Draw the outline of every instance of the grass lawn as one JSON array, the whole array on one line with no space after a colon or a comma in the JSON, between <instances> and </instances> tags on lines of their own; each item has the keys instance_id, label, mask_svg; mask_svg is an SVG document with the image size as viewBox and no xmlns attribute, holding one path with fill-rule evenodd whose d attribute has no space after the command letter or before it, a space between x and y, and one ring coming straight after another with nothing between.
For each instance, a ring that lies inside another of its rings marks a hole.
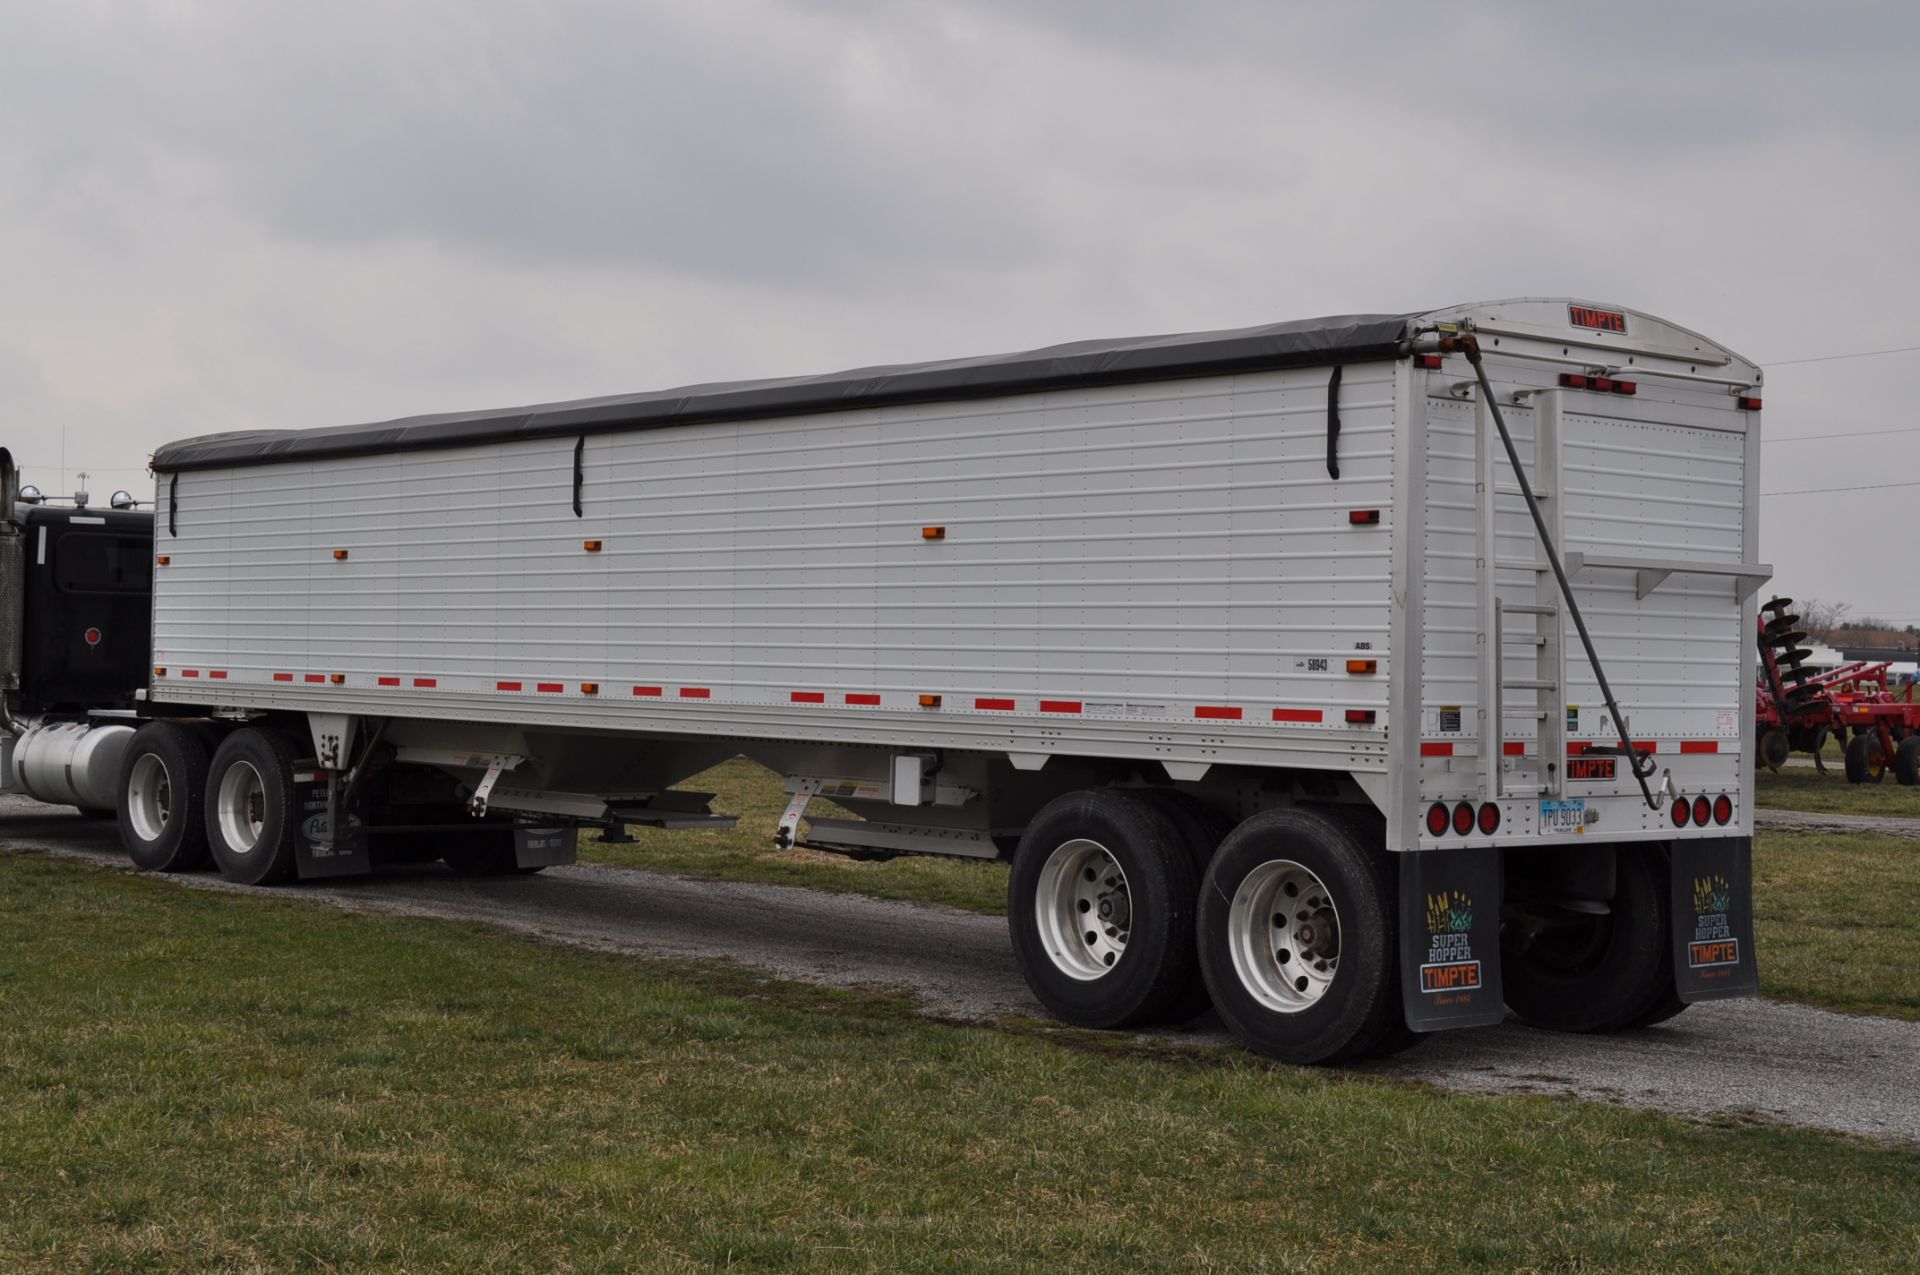
<instances>
[{"instance_id":1,"label":"grass lawn","mask_svg":"<svg viewBox=\"0 0 1920 1275\"><path fill-rule=\"evenodd\" d=\"M552 949L469 925L346 914L265 897L215 895L54 859L0 854L0 1270L98 1270L1038 1270L1901 1270L1920 1252L1920 1154L1779 1129L1713 1125L1563 1100L1470 1097L1265 1065L1233 1050L1169 1058L924 1022L884 999L757 982L737 973Z\"/></svg>"},{"instance_id":2,"label":"grass lawn","mask_svg":"<svg viewBox=\"0 0 1920 1275\"><path fill-rule=\"evenodd\" d=\"M1762 769L1756 776L1756 804L1760 807L1823 813L1864 814L1920 818L1920 789L1899 785L1890 771L1880 785L1847 783L1843 769L1830 761L1830 773L1823 776L1812 766L1789 766L1774 774Z\"/></svg>"},{"instance_id":3,"label":"grass lawn","mask_svg":"<svg viewBox=\"0 0 1920 1275\"><path fill-rule=\"evenodd\" d=\"M1847 1011L1920 1019L1920 919L1915 906L1920 900L1920 841L1885 836L1763 832L1756 839L1755 888L1757 943L1765 994Z\"/></svg>"}]
</instances>

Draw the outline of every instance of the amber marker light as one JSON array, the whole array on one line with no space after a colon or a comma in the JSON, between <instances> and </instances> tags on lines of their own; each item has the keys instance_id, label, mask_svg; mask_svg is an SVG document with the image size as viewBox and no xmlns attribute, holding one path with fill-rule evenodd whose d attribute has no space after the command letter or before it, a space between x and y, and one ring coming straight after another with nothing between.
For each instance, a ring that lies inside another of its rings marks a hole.
<instances>
[{"instance_id":1,"label":"amber marker light","mask_svg":"<svg viewBox=\"0 0 1920 1275\"><path fill-rule=\"evenodd\" d=\"M938 694L922 694L918 697L919 703L922 707L936 708L942 705L942 696Z\"/></svg>"},{"instance_id":2,"label":"amber marker light","mask_svg":"<svg viewBox=\"0 0 1920 1275\"><path fill-rule=\"evenodd\" d=\"M339 561L347 560L349 556L349 551L345 549L335 549L332 553L334 560Z\"/></svg>"},{"instance_id":3,"label":"amber marker light","mask_svg":"<svg viewBox=\"0 0 1920 1275\"><path fill-rule=\"evenodd\" d=\"M583 548L586 552L595 553L600 552L602 548L602 541L597 539L591 539L583 541Z\"/></svg>"},{"instance_id":4,"label":"amber marker light","mask_svg":"<svg viewBox=\"0 0 1920 1275\"><path fill-rule=\"evenodd\" d=\"M1348 674L1363 675L1371 675L1377 673L1377 661L1372 659L1351 659L1346 662L1346 670Z\"/></svg>"},{"instance_id":5,"label":"amber marker light","mask_svg":"<svg viewBox=\"0 0 1920 1275\"><path fill-rule=\"evenodd\" d=\"M924 540L933 541L943 540L947 530L942 526L927 526L922 528L921 534Z\"/></svg>"}]
</instances>

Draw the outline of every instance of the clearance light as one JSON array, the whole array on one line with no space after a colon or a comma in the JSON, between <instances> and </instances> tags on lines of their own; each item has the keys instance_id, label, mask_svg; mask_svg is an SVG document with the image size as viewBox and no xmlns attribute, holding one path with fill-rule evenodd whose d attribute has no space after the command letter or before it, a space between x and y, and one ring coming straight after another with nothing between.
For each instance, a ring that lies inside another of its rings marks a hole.
<instances>
[{"instance_id":1,"label":"clearance light","mask_svg":"<svg viewBox=\"0 0 1920 1275\"><path fill-rule=\"evenodd\" d=\"M922 528L921 532L923 539L931 541L943 540L945 536L945 528L941 526L927 526Z\"/></svg>"},{"instance_id":2,"label":"clearance light","mask_svg":"<svg viewBox=\"0 0 1920 1275\"><path fill-rule=\"evenodd\" d=\"M331 552L334 560L339 561L347 560L349 556L349 551L345 549L337 549Z\"/></svg>"},{"instance_id":3,"label":"clearance light","mask_svg":"<svg viewBox=\"0 0 1920 1275\"><path fill-rule=\"evenodd\" d=\"M919 703L922 707L937 708L942 705L942 696L938 694L922 694L918 696Z\"/></svg>"},{"instance_id":4,"label":"clearance light","mask_svg":"<svg viewBox=\"0 0 1920 1275\"><path fill-rule=\"evenodd\" d=\"M1736 398L1736 405L1739 410L1748 411L1758 411L1762 409L1762 401L1760 397L1743 395Z\"/></svg>"},{"instance_id":5,"label":"clearance light","mask_svg":"<svg viewBox=\"0 0 1920 1275\"><path fill-rule=\"evenodd\" d=\"M1491 835L1499 829L1501 821L1501 813L1497 804L1490 802L1481 806L1478 811L1477 820L1479 830L1482 834Z\"/></svg>"},{"instance_id":6,"label":"clearance light","mask_svg":"<svg viewBox=\"0 0 1920 1275\"><path fill-rule=\"evenodd\" d=\"M1613 393L1631 396L1637 394L1637 382L1616 380L1613 385Z\"/></svg>"},{"instance_id":7,"label":"clearance light","mask_svg":"<svg viewBox=\"0 0 1920 1275\"><path fill-rule=\"evenodd\" d=\"M158 555L156 558L156 564L163 566L170 564L170 555Z\"/></svg>"},{"instance_id":8,"label":"clearance light","mask_svg":"<svg viewBox=\"0 0 1920 1275\"><path fill-rule=\"evenodd\" d=\"M335 673L330 675L329 679L332 685L343 685L346 680L345 675L340 673Z\"/></svg>"},{"instance_id":9,"label":"clearance light","mask_svg":"<svg viewBox=\"0 0 1920 1275\"><path fill-rule=\"evenodd\" d=\"M1588 384L1590 389L1596 392L1612 392L1615 386L1615 382L1609 378L1597 376L1589 379Z\"/></svg>"},{"instance_id":10,"label":"clearance light","mask_svg":"<svg viewBox=\"0 0 1920 1275\"><path fill-rule=\"evenodd\" d=\"M1437 370L1443 368L1444 358L1438 354L1429 353L1415 356L1416 366L1430 370Z\"/></svg>"},{"instance_id":11,"label":"clearance light","mask_svg":"<svg viewBox=\"0 0 1920 1275\"><path fill-rule=\"evenodd\" d=\"M601 551L602 547L602 541L597 539L583 540L583 550L590 553L596 553Z\"/></svg>"},{"instance_id":12,"label":"clearance light","mask_svg":"<svg viewBox=\"0 0 1920 1275\"><path fill-rule=\"evenodd\" d=\"M1436 837L1445 835L1451 824L1450 812L1445 802L1436 802L1428 809L1426 823L1429 834Z\"/></svg>"},{"instance_id":13,"label":"clearance light","mask_svg":"<svg viewBox=\"0 0 1920 1275\"><path fill-rule=\"evenodd\" d=\"M582 683L580 688L582 694L591 695L597 694L599 690L599 684L595 683Z\"/></svg>"},{"instance_id":14,"label":"clearance light","mask_svg":"<svg viewBox=\"0 0 1920 1275\"><path fill-rule=\"evenodd\" d=\"M1589 385L1589 378L1582 374L1568 373L1561 373L1558 378L1559 385L1564 388L1579 389L1586 389Z\"/></svg>"},{"instance_id":15,"label":"clearance light","mask_svg":"<svg viewBox=\"0 0 1920 1275\"><path fill-rule=\"evenodd\" d=\"M1349 521L1351 525L1377 525L1380 521L1380 510L1375 509L1371 510L1354 510L1349 512Z\"/></svg>"},{"instance_id":16,"label":"clearance light","mask_svg":"<svg viewBox=\"0 0 1920 1275\"><path fill-rule=\"evenodd\" d=\"M156 677L164 677L166 674L166 668L161 666L155 666L153 672Z\"/></svg>"},{"instance_id":17,"label":"clearance light","mask_svg":"<svg viewBox=\"0 0 1920 1275\"><path fill-rule=\"evenodd\" d=\"M1706 796L1702 795L1695 798L1692 805L1692 817L1694 824L1702 826L1707 825L1712 816L1712 803Z\"/></svg>"},{"instance_id":18,"label":"clearance light","mask_svg":"<svg viewBox=\"0 0 1920 1275\"><path fill-rule=\"evenodd\" d=\"M1729 796L1724 793L1716 798L1713 804L1713 817L1716 824L1724 825L1731 821L1733 813L1733 804Z\"/></svg>"},{"instance_id":19,"label":"clearance light","mask_svg":"<svg viewBox=\"0 0 1920 1275\"><path fill-rule=\"evenodd\" d=\"M1678 797L1673 803L1671 810L1671 818L1675 827L1685 827L1689 821L1691 809L1691 805L1685 797Z\"/></svg>"},{"instance_id":20,"label":"clearance light","mask_svg":"<svg viewBox=\"0 0 1920 1275\"><path fill-rule=\"evenodd\" d=\"M1346 670L1349 674L1364 675L1371 675L1377 672L1377 661L1372 659L1354 659L1346 661Z\"/></svg>"},{"instance_id":21,"label":"clearance light","mask_svg":"<svg viewBox=\"0 0 1920 1275\"><path fill-rule=\"evenodd\" d=\"M1470 834L1475 826L1475 809L1469 802L1461 801L1452 810L1452 825L1455 832L1464 835Z\"/></svg>"},{"instance_id":22,"label":"clearance light","mask_svg":"<svg viewBox=\"0 0 1920 1275\"><path fill-rule=\"evenodd\" d=\"M1373 724L1376 716L1375 710L1349 709L1345 711L1345 721L1349 724Z\"/></svg>"}]
</instances>

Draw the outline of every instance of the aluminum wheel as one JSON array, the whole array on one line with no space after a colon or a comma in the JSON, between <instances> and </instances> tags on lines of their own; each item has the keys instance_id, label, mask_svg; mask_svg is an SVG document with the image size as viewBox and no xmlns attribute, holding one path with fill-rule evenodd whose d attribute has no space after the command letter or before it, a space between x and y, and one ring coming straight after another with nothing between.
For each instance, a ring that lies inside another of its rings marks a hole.
<instances>
[{"instance_id":1,"label":"aluminum wheel","mask_svg":"<svg viewBox=\"0 0 1920 1275\"><path fill-rule=\"evenodd\" d=\"M1092 981L1107 974L1124 954L1131 926L1131 904L1126 877L1117 860L1105 847L1091 840L1077 839L1063 843L1053 851L1042 868L1034 896L1037 927L1044 948L1057 969L1077 980Z\"/></svg>"},{"instance_id":2,"label":"aluminum wheel","mask_svg":"<svg viewBox=\"0 0 1920 1275\"><path fill-rule=\"evenodd\" d=\"M1337 975L1340 949L1339 916L1330 892L1313 872L1291 860L1273 860L1256 867L1243 878L1232 899L1227 923L1229 955L1241 984L1265 1007L1279 1013L1298 1013L1320 1002Z\"/></svg>"},{"instance_id":3,"label":"aluminum wheel","mask_svg":"<svg viewBox=\"0 0 1920 1275\"><path fill-rule=\"evenodd\" d=\"M142 842L155 842L161 837L170 814L172 801L171 779L162 760L154 753L145 753L136 759L129 775L127 808L129 820L135 833Z\"/></svg>"},{"instance_id":4,"label":"aluminum wheel","mask_svg":"<svg viewBox=\"0 0 1920 1275\"><path fill-rule=\"evenodd\" d=\"M236 759L221 776L215 814L221 836L230 850L239 855L251 852L259 842L265 819L265 789L261 776L250 762Z\"/></svg>"}]
</instances>

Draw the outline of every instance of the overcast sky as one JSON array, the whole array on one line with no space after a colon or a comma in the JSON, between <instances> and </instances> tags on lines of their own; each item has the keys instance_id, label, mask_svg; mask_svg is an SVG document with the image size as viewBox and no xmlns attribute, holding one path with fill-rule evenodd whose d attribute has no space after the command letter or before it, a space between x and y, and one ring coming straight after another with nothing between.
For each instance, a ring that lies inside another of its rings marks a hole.
<instances>
[{"instance_id":1,"label":"overcast sky","mask_svg":"<svg viewBox=\"0 0 1920 1275\"><path fill-rule=\"evenodd\" d=\"M691 0L610 3L0 0L0 437L42 488L67 491L85 467L95 494L142 484L145 456L168 439L228 429L311 426L1127 335L1538 294L1617 302L1674 319L1767 364L1766 491L1920 481L1920 432L1802 444L1799 435L1920 427L1911 403L1920 353L1789 365L1785 360L1919 345L1920 4L1369 4ZM1920 622L1919 487L1768 498L1761 545L1783 591Z\"/></svg>"}]
</instances>

